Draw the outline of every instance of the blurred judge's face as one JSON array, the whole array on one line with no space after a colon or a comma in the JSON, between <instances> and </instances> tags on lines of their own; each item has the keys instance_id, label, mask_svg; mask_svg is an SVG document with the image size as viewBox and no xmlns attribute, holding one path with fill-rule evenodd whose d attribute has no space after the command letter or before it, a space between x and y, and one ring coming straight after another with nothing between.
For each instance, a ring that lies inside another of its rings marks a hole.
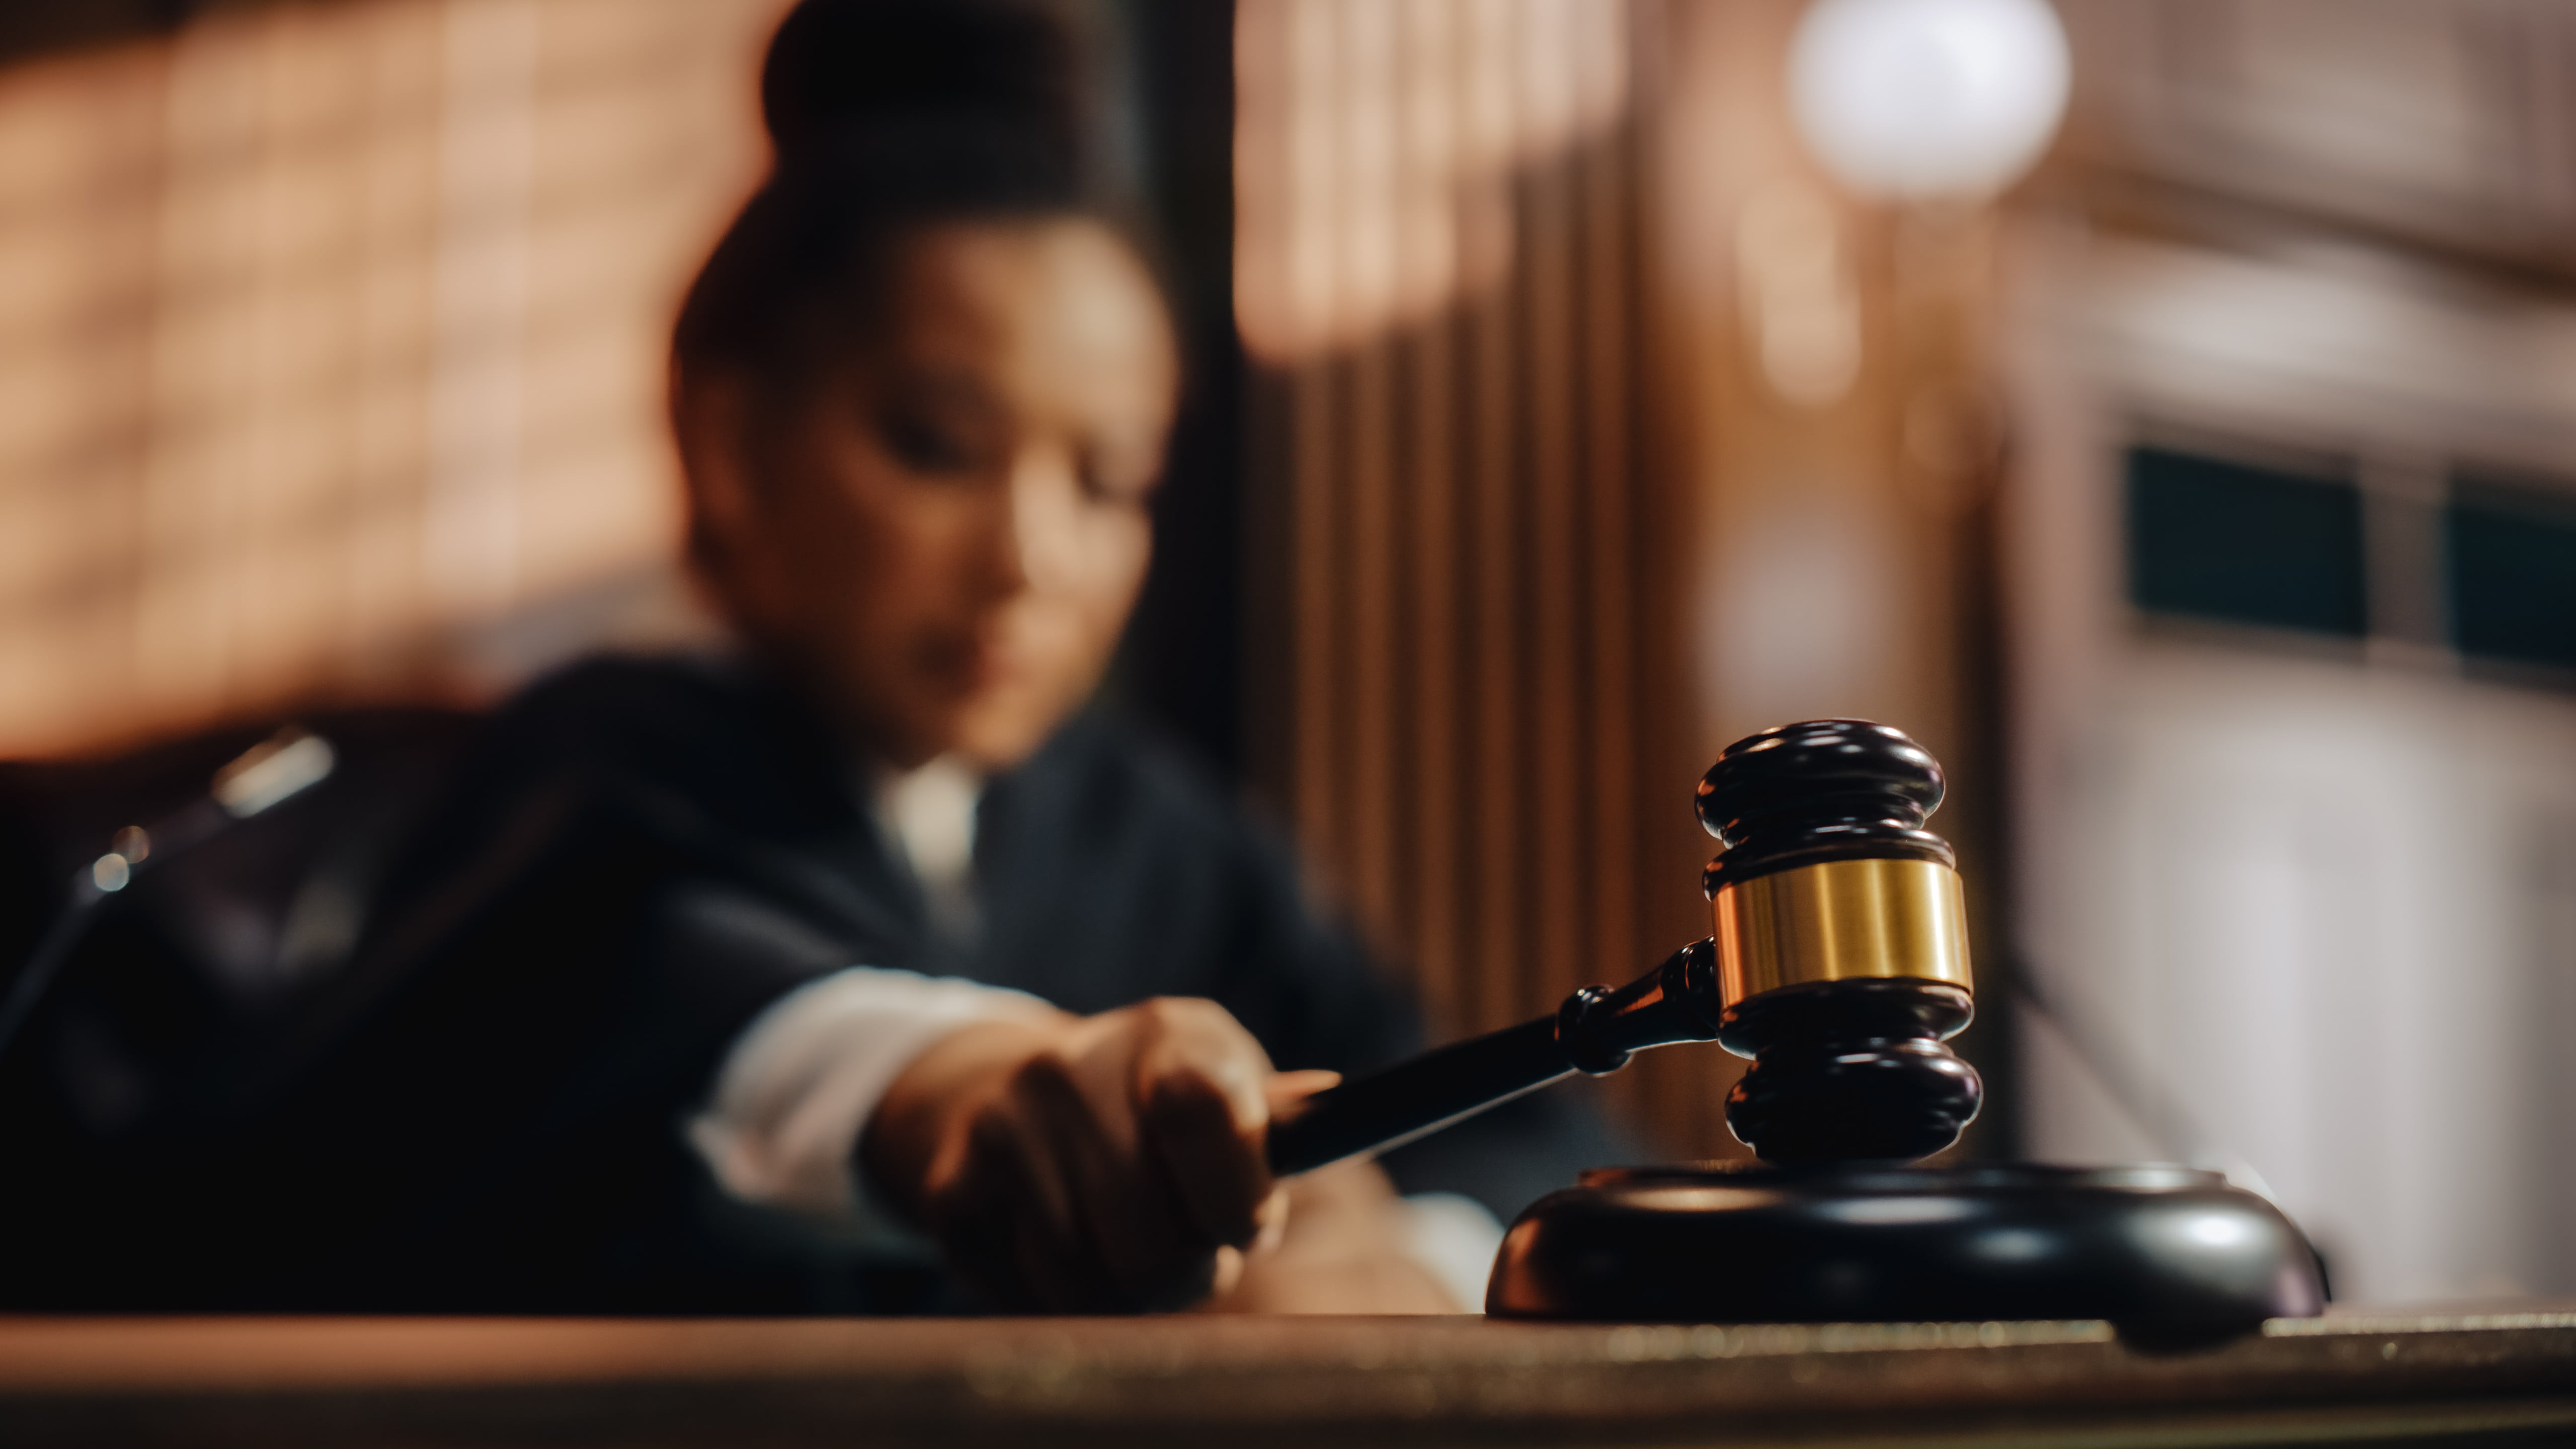
<instances>
[{"instance_id":1,"label":"blurred judge's face","mask_svg":"<svg viewBox=\"0 0 2576 1449\"><path fill-rule=\"evenodd\" d=\"M1159 293L1132 250L1109 229L1084 219L927 225L897 242L883 272L881 321L786 397L763 396L742 376L685 381L677 412L708 583L736 626L798 673L860 746L899 769L951 752L992 770L1023 760L1096 688L1137 596L1151 555L1150 502L1175 404L1178 359Z\"/></svg>"}]
</instances>

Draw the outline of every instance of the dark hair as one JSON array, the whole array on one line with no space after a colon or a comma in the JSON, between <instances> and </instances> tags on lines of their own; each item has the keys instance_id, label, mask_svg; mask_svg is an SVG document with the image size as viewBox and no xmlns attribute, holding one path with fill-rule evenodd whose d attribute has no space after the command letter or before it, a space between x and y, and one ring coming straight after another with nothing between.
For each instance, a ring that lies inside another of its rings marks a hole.
<instances>
[{"instance_id":1,"label":"dark hair","mask_svg":"<svg viewBox=\"0 0 2576 1449\"><path fill-rule=\"evenodd\" d=\"M678 378L738 368L780 385L799 379L837 343L878 322L888 253L904 233L936 222L1104 213L1087 182L1073 40L1055 12L1029 0L805 0L785 19L771 42L762 76L762 109L776 155L771 175L730 226L689 290L675 329L673 352Z\"/></svg>"}]
</instances>

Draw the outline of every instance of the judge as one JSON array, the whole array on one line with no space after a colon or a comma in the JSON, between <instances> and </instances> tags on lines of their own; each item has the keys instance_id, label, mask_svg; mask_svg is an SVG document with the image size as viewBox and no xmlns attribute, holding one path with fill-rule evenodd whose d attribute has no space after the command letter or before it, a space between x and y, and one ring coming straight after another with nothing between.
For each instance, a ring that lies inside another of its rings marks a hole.
<instances>
[{"instance_id":1,"label":"judge","mask_svg":"<svg viewBox=\"0 0 2576 1449\"><path fill-rule=\"evenodd\" d=\"M488 718L398 853L347 962L227 1080L220 1128L142 1178L54 1182L49 1248L0 1272L16 1301L186 1307L585 1311L1123 1311L1184 1306L1437 1312L1472 1290L1477 1208L1506 1215L1608 1150L1583 1115L1536 1098L1391 1157L1273 1182L1260 1151L1268 1115L1310 1090L1418 1046L1414 1017L1345 930L1314 912L1289 853L1187 764L1089 706L1149 566L1152 501L1180 378L1169 316L1140 249L1082 185L1063 36L1036 11L1003 4L807 0L776 35L762 83L777 164L696 279L675 331L670 412L686 474L690 561L735 644L705 657L594 660L542 681ZM1441 1281L1438 1222L1467 1250L1468 1283Z\"/></svg>"}]
</instances>

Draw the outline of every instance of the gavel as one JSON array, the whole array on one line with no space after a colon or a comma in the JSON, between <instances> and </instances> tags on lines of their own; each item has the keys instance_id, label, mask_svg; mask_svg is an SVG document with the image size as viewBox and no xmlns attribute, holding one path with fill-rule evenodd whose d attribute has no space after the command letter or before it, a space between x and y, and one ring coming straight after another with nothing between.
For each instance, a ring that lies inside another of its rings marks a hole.
<instances>
[{"instance_id":1,"label":"gavel","mask_svg":"<svg viewBox=\"0 0 2576 1449\"><path fill-rule=\"evenodd\" d=\"M1488 1291L1488 1313L1533 1318L1718 1321L2107 1319L2132 1340L2186 1344L2246 1331L2266 1318L2315 1315L2324 1301L2323 1265L2301 1232L2272 1204L2208 1171L2169 1165L2087 1168L1992 1162L1940 1169L1909 1164L1954 1144L1983 1101L1981 1078L1946 1045L1974 1015L1961 883L1951 845L1924 827L1945 794L1940 764L1902 732L1863 720L1827 719L1771 728L1730 745L1697 787L1698 817L1722 847L1702 875L1714 929L1624 987L1582 987L1549 1016L1448 1046L1315 1095L1269 1129L1267 1160L1281 1176L1391 1147L1572 1075L1613 1073L1643 1048L1710 1040L1753 1062L1728 1094L1727 1123L1762 1161L1595 1170L1526 1209L1509 1230Z\"/></svg>"},{"instance_id":2,"label":"gavel","mask_svg":"<svg viewBox=\"0 0 2576 1449\"><path fill-rule=\"evenodd\" d=\"M1271 1128L1266 1154L1282 1176L1397 1145L1565 1077L1614 1073L1639 1049L1712 1039L1754 1063L1728 1097L1728 1124L1765 1161L1917 1160L1952 1144L1982 1102L1980 1077L1945 1045L1974 1015L1961 886L1951 845L1923 827L1945 793L1939 763L1900 731L1861 720L1819 720L1767 730L1729 746L1697 787L1699 819L1724 847L1702 875L1715 930L1624 987L1587 986L1569 995L1555 1014L1451 1045L1321 1093Z\"/></svg>"}]
</instances>

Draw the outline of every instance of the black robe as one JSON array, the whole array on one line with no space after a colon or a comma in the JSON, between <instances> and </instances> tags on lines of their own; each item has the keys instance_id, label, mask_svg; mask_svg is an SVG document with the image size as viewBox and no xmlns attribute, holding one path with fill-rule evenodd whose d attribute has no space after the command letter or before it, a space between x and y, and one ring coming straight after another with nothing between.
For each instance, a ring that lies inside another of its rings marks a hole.
<instances>
[{"instance_id":1,"label":"black robe","mask_svg":"<svg viewBox=\"0 0 2576 1449\"><path fill-rule=\"evenodd\" d=\"M1419 1047L1416 1015L1348 933L1310 908L1290 853L1177 756L1103 717L1078 718L1025 765L991 782L979 807L974 873L980 927L968 942L933 929L922 894L857 797L847 762L794 697L739 661L595 660L545 680L481 723L434 780L382 872L352 949L325 979L190 1054L183 1087L143 1130L106 1145L59 1107L45 1064L79 1059L83 1017L129 1017L136 1005L110 965L65 980L0 1089L0 1126L22 1171L0 1205L0 1300L14 1306L565 1312L886 1312L970 1306L934 1264L724 1196L680 1134L731 1046L760 1011L800 984L851 964L905 968L1017 987L1084 1014L1158 995L1208 996L1234 1012L1282 1067L1361 1071ZM1404 1149L1387 1160L1402 1189L1463 1191L1505 1216L1621 1147L1560 1088Z\"/></svg>"}]
</instances>

